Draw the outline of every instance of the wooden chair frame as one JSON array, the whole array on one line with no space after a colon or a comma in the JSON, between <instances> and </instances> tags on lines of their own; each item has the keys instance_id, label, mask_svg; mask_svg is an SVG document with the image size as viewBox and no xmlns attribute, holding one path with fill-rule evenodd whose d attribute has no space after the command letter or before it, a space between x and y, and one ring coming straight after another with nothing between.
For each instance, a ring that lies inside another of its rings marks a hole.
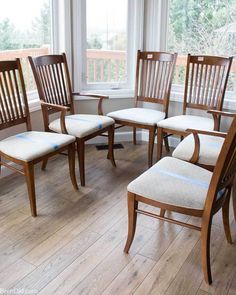
<instances>
[{"instance_id":1,"label":"wooden chair frame","mask_svg":"<svg viewBox=\"0 0 236 295\"><path fill-rule=\"evenodd\" d=\"M184 96L183 109L183 115L186 115L187 108L193 109L206 110L212 109L220 111L222 110L225 93L233 57L226 58L214 56L196 56L188 54L186 72ZM176 135L183 137L187 136L189 132L159 127L157 129L157 160L161 160L162 152L163 139L166 140L169 136ZM220 118L213 112L214 128L215 131L219 130L220 124ZM219 84L219 89L213 87Z\"/></svg>"},{"instance_id":2,"label":"wooden chair frame","mask_svg":"<svg viewBox=\"0 0 236 295\"><path fill-rule=\"evenodd\" d=\"M189 162L195 164L211 171L213 171L215 167L215 166L199 164L198 162L200 150L200 145L199 134L220 137L225 138L227 134L227 133L220 132L214 131L208 131L192 129L188 129L185 131L192 133L194 138L194 151L192 157ZM215 117L225 116L226 117L235 118L236 114L231 112L213 110L209 110L208 113L210 113ZM236 175L235 177L232 184L232 192L233 208L235 220L236 220Z\"/></svg>"},{"instance_id":3,"label":"wooden chair frame","mask_svg":"<svg viewBox=\"0 0 236 295\"><path fill-rule=\"evenodd\" d=\"M210 239L212 220L213 217L222 207L223 223L226 236L228 242L232 243L229 220L229 206L231 185L235 175L236 169L236 119L235 117L226 138L212 176L203 210L186 208L180 207L158 202L140 195L128 192L128 235L125 247L124 252L128 253L130 247L134 238L137 218L137 213L143 214L149 216L165 221L200 231L201 235L201 254L202 266L205 280L208 284L212 284L212 278L210 262ZM172 211L187 215L201 218L201 226L199 226L175 220L175 219L164 217L162 213L166 210ZM138 209L138 202L141 202L161 209L160 214L159 215ZM217 200L217 196L220 191L224 194Z\"/></svg>"},{"instance_id":4,"label":"wooden chair frame","mask_svg":"<svg viewBox=\"0 0 236 295\"><path fill-rule=\"evenodd\" d=\"M24 123L26 124L27 131L32 131L27 96L24 81L20 60L18 59L13 61L0 61L0 90L1 88L0 97L0 130ZM34 165L64 151L68 151L68 156L70 177L74 188L78 190L75 174L75 149L74 142L55 151L27 162L10 156L0 151L0 173L2 165L12 170L25 176L26 180L32 216L37 217L35 190ZM19 169L2 160L3 157L5 160L21 165L23 169ZM19 75L19 79L17 79L17 72ZM10 71L14 74L11 76Z\"/></svg>"},{"instance_id":5,"label":"wooden chair frame","mask_svg":"<svg viewBox=\"0 0 236 295\"><path fill-rule=\"evenodd\" d=\"M168 116L169 100L174 71L175 66L177 57L177 53L173 54L168 53L164 52L151 52L143 51L138 50L137 56L136 73L135 91L134 100L134 107L138 107L138 102L144 102L155 103L163 105L163 110L165 113L165 118L169 117ZM156 134L156 125L153 126L115 119L116 124L119 124L114 128L117 129L126 126L133 127L133 143L136 144L136 128L145 129L149 131L148 154L148 166L151 167L153 160L153 154L154 142ZM166 149L169 151L168 141L165 140ZM150 62L154 62L158 63L154 65L152 63L149 65ZM146 79L153 74L152 78ZM142 61L144 63L141 68Z\"/></svg>"},{"instance_id":6,"label":"wooden chair frame","mask_svg":"<svg viewBox=\"0 0 236 295\"><path fill-rule=\"evenodd\" d=\"M104 99L108 99L108 96L86 93L73 92L69 72L67 61L65 53L59 55L50 55L35 57L28 57L33 72L37 87L41 103L45 131L52 132L49 128L49 116L54 113L61 112L60 119L62 133L68 134L65 122L65 117L68 112L72 115L75 113L73 96L85 96L89 98L98 100L98 115L103 115L102 104ZM116 166L114 156L113 146L114 142L114 124L113 124L82 138L76 138L80 173L81 186L85 186L85 142L97 136L107 136L103 134L108 132L108 155L107 157L111 162L114 167ZM43 168L46 168L46 162L44 162Z\"/></svg>"}]
</instances>

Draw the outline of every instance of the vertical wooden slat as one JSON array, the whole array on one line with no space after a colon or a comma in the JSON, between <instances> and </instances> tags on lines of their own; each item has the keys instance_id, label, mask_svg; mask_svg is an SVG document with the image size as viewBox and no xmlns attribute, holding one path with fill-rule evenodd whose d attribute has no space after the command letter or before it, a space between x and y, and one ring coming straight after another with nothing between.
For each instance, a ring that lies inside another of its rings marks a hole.
<instances>
[{"instance_id":1,"label":"vertical wooden slat","mask_svg":"<svg viewBox=\"0 0 236 295\"><path fill-rule=\"evenodd\" d=\"M13 102L13 112L16 114L14 114L16 118L19 118L18 108L17 106L15 94L15 90L13 86L12 78L11 73L12 72L8 71L8 78L10 86L12 100Z\"/></svg>"},{"instance_id":2,"label":"vertical wooden slat","mask_svg":"<svg viewBox=\"0 0 236 295\"><path fill-rule=\"evenodd\" d=\"M203 72L203 80L202 91L200 95L201 95L201 99L200 103L204 105L205 101L205 96L204 98L205 92L205 88L207 77L207 73L208 65L204 65Z\"/></svg>"},{"instance_id":3,"label":"vertical wooden slat","mask_svg":"<svg viewBox=\"0 0 236 295\"><path fill-rule=\"evenodd\" d=\"M190 86L188 87L189 89L189 96L188 94L189 99L188 102L191 103L192 99L193 86L194 80L194 74L195 64L193 63L190 64L191 77L190 82Z\"/></svg>"},{"instance_id":4,"label":"vertical wooden slat","mask_svg":"<svg viewBox=\"0 0 236 295\"><path fill-rule=\"evenodd\" d=\"M59 68L59 64L56 64L56 70L58 78L58 82L60 95L62 102L63 105L66 105L66 100L64 98L62 86L62 81L63 77L61 77Z\"/></svg>"},{"instance_id":5,"label":"vertical wooden slat","mask_svg":"<svg viewBox=\"0 0 236 295\"><path fill-rule=\"evenodd\" d=\"M64 97L67 105L69 103L68 100L66 87L64 73L61 62L59 65L60 67L60 72L62 79L62 83L63 85Z\"/></svg>"},{"instance_id":6,"label":"vertical wooden slat","mask_svg":"<svg viewBox=\"0 0 236 295\"><path fill-rule=\"evenodd\" d=\"M162 74L163 65L161 61L159 61L158 75L158 79L156 87L156 97L159 98L160 94L159 96L161 81L162 77L161 72Z\"/></svg>"},{"instance_id":7,"label":"vertical wooden slat","mask_svg":"<svg viewBox=\"0 0 236 295\"><path fill-rule=\"evenodd\" d=\"M24 111L22 107L21 97L20 92L18 85L16 72L14 69L13 73L14 81L16 92L17 100L20 113L20 117L23 118L24 116Z\"/></svg>"},{"instance_id":8,"label":"vertical wooden slat","mask_svg":"<svg viewBox=\"0 0 236 295\"><path fill-rule=\"evenodd\" d=\"M50 79L50 75L48 66L44 66L43 68L44 70L47 83L50 95L50 103L52 103L56 104L56 102L54 96L52 87L52 83Z\"/></svg>"},{"instance_id":9,"label":"vertical wooden slat","mask_svg":"<svg viewBox=\"0 0 236 295\"><path fill-rule=\"evenodd\" d=\"M54 82L56 93L57 100L61 106L62 104L63 106L63 102L60 96L59 89L58 81L58 77L55 70L56 64L51 66L52 72L52 74L54 78Z\"/></svg>"},{"instance_id":10,"label":"vertical wooden slat","mask_svg":"<svg viewBox=\"0 0 236 295\"><path fill-rule=\"evenodd\" d=\"M4 108L3 107L6 117L7 122L9 119L9 121L11 120L10 111L7 101L7 97L4 86L4 71L0 77L0 84L2 91L2 96Z\"/></svg>"},{"instance_id":11,"label":"vertical wooden slat","mask_svg":"<svg viewBox=\"0 0 236 295\"><path fill-rule=\"evenodd\" d=\"M44 74L44 70L43 67L40 66L36 68L36 70L38 73L38 75L41 81L42 89L44 93L45 97L48 102L50 102L50 95L48 87L47 80Z\"/></svg>"},{"instance_id":12,"label":"vertical wooden slat","mask_svg":"<svg viewBox=\"0 0 236 295\"><path fill-rule=\"evenodd\" d=\"M211 106L212 94L215 81L216 68L217 67L213 65L212 67L211 82L210 86L209 87L209 96L208 105Z\"/></svg>"},{"instance_id":13,"label":"vertical wooden slat","mask_svg":"<svg viewBox=\"0 0 236 295\"><path fill-rule=\"evenodd\" d=\"M198 104L200 104L200 94L201 90L202 78L203 68L203 64L200 64L200 76L198 78L198 89L197 93L196 102Z\"/></svg>"}]
</instances>

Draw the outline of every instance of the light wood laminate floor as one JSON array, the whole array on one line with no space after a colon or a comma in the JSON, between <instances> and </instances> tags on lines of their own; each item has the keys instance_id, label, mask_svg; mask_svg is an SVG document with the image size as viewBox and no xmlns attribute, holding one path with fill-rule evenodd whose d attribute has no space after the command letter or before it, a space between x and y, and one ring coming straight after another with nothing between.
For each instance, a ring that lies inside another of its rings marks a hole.
<instances>
[{"instance_id":1,"label":"light wood laminate floor","mask_svg":"<svg viewBox=\"0 0 236 295\"><path fill-rule=\"evenodd\" d=\"M139 144L134 146L130 143L124 143L125 149L115 150L117 168L113 168L106 158L106 151L96 151L95 146L87 146L86 151L86 186L77 192L73 190L69 177L66 157L60 156L50 159L46 171L41 171L38 165L36 169L36 185L38 218L31 218L24 177L17 175L12 175L0 181L0 290L25 291L21 294L71 294L75 295L86 294L138 294L168 294L205 295L209 294L236 295L236 225L231 212L231 224L234 245L227 244L223 232L221 214L217 214L214 220L211 245L213 280L212 286L206 285L203 280L200 259L200 237L198 232L175 225L166 223L139 215L136 235L129 256L123 253L127 230L126 188L128 183L143 172L147 167L147 144ZM186 220L186 216L178 215L179 220ZM197 219L192 219L191 222L198 223ZM78 176L78 164L76 170Z\"/></svg>"}]
</instances>

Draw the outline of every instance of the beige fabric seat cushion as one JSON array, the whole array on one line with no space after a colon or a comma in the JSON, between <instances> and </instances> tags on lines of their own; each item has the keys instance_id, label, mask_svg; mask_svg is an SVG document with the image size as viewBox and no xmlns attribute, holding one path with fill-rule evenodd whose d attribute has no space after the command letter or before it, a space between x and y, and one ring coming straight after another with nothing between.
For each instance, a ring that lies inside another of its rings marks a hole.
<instances>
[{"instance_id":1,"label":"beige fabric seat cushion","mask_svg":"<svg viewBox=\"0 0 236 295\"><path fill-rule=\"evenodd\" d=\"M211 172L198 166L189 163L172 157L165 157L133 181L128 186L128 191L141 196L163 203L186 208L199 209L203 209L212 175Z\"/></svg>"},{"instance_id":2,"label":"beige fabric seat cushion","mask_svg":"<svg viewBox=\"0 0 236 295\"><path fill-rule=\"evenodd\" d=\"M213 119L199 116L185 115L179 115L181 116L176 116L168 118L164 120L157 122L157 126L160 127L174 130L179 131L184 131L189 128L194 129L209 130L213 130L214 128L214 121Z\"/></svg>"},{"instance_id":3,"label":"beige fabric seat cushion","mask_svg":"<svg viewBox=\"0 0 236 295\"><path fill-rule=\"evenodd\" d=\"M81 138L85 137L99 130L114 124L114 120L106 116L94 115L75 114L77 115L72 115L66 116L65 121L68 134ZM50 130L52 130L58 133L61 133L60 119L55 119L57 120L52 121L49 125Z\"/></svg>"},{"instance_id":4,"label":"beige fabric seat cushion","mask_svg":"<svg viewBox=\"0 0 236 295\"><path fill-rule=\"evenodd\" d=\"M146 125L156 125L157 122L164 119L165 117L165 113L160 111L144 108L128 108L130 109L125 109L112 112L111 112L106 115L116 120L121 120L133 123L136 123Z\"/></svg>"},{"instance_id":5,"label":"beige fabric seat cushion","mask_svg":"<svg viewBox=\"0 0 236 295\"><path fill-rule=\"evenodd\" d=\"M203 135L199 134L200 145L200 149L198 162L199 164L215 166L222 147L224 142L224 138L220 137L211 136L207 135ZM179 143L179 144L174 151L172 155L174 157L182 160L189 161L191 158L193 154L195 145L193 135L188 135L190 136L185 137L182 142Z\"/></svg>"},{"instance_id":6,"label":"beige fabric seat cushion","mask_svg":"<svg viewBox=\"0 0 236 295\"><path fill-rule=\"evenodd\" d=\"M75 137L74 136L58 134L47 132L29 131L12 136L0 141L0 151L7 155L12 157L23 161L28 162L50 153L57 150L62 147L67 145L75 141Z\"/></svg>"}]
</instances>

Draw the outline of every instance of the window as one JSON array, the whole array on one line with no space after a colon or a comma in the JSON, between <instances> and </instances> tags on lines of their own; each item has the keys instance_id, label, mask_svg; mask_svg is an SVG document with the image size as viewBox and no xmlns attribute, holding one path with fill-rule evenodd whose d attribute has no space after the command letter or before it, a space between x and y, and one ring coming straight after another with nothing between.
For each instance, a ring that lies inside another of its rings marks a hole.
<instances>
[{"instance_id":1,"label":"window","mask_svg":"<svg viewBox=\"0 0 236 295\"><path fill-rule=\"evenodd\" d=\"M25 0L18 1L12 0L8 0L1 3L0 16L0 60L6 60L18 58L22 58L22 64L27 91L30 92L36 88L29 64L27 58L30 55L41 55L48 54L51 49L51 0L37 0L39 1Z\"/></svg>"},{"instance_id":2,"label":"window","mask_svg":"<svg viewBox=\"0 0 236 295\"><path fill-rule=\"evenodd\" d=\"M74 34L73 55L74 89L91 89L112 90L131 89L133 85L136 57L137 50L142 48L142 20L143 9L139 9L143 5L143 1L139 0L82 0L73 2L73 19ZM78 74L78 71L83 74L81 78Z\"/></svg>"},{"instance_id":3,"label":"window","mask_svg":"<svg viewBox=\"0 0 236 295\"><path fill-rule=\"evenodd\" d=\"M236 54L236 2L233 0L201 0L197 1L181 0L169 0L169 21L168 44L167 49L170 51L179 53L175 75L174 84L183 85L184 83L186 56L187 53L212 55L231 56ZM227 88L228 92L227 95L230 96L235 97L236 91L236 61L234 61L231 69L231 73Z\"/></svg>"}]
</instances>

